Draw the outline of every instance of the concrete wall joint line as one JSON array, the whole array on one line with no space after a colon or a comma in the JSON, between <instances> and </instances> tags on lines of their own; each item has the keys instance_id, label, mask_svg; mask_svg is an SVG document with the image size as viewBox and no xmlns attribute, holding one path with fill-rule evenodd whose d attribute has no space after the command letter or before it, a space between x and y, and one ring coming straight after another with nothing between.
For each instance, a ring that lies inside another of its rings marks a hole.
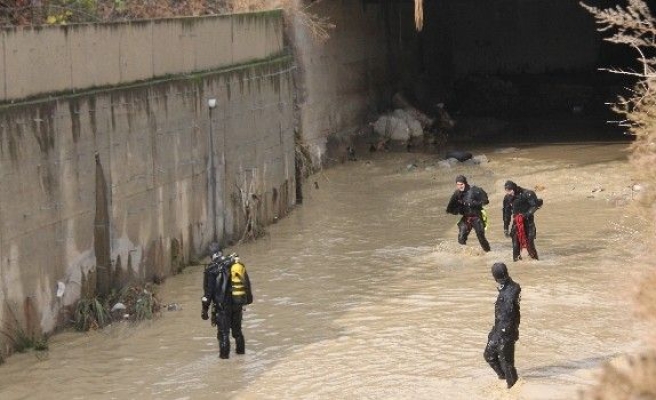
<instances>
[{"instance_id":1,"label":"concrete wall joint line","mask_svg":"<svg viewBox=\"0 0 656 400\"><path fill-rule=\"evenodd\" d=\"M29 48L34 54L8 59L5 53L3 58L4 67L0 86L5 90L0 95L0 101L18 101L50 93L88 91L92 86L104 87L154 79L158 77L184 74L197 70L216 70L228 65L252 63L257 60L265 60L287 53L282 44L282 29L268 30L251 21L240 22L255 25L239 43L235 42L234 19L240 16L203 16L148 21L148 23L122 22L102 24L81 24L75 29L59 26L48 26L38 30L25 30L3 29L4 53L10 41L12 48ZM189 50L189 39L179 39L183 36L201 44L213 40L206 34L207 27L217 32L224 32L226 28L225 18L230 18L231 41L227 50L216 46L208 46L207 51L212 52L201 61L197 50ZM43 43L48 41L61 43L66 52L54 68L48 68L47 63L33 63L25 65L28 59L47 59L51 50ZM42 76L49 73L49 79L15 79L21 76ZM256 42L281 44L261 47L247 45ZM282 25L282 13L268 23ZM102 54L91 44L101 43ZM277 41L269 38L272 34L280 36ZM80 65L79 60L83 60L89 65ZM202 20L203 24L189 23ZM158 51L164 47L167 51ZM170 39L177 35L177 40Z\"/></svg>"},{"instance_id":2,"label":"concrete wall joint line","mask_svg":"<svg viewBox=\"0 0 656 400\"><path fill-rule=\"evenodd\" d=\"M100 88L95 88L85 91L81 91L58 93L51 93L46 97L31 98L20 101L13 101L9 103L0 103L0 113L4 109L22 105L28 105L54 101L62 99L79 98L85 96L89 96L98 93L105 93L109 91L121 91L146 87L166 83L179 83L192 80L201 79L206 79L212 76L219 76L234 72L242 71L279 63L290 60L289 56L286 55L272 60L264 61L252 64L201 72L192 75L186 74L136 83L132 83L125 86L115 86ZM238 82L247 83L250 82L263 81L270 78L289 74L297 67L291 66L284 69L271 73L265 73L246 78L241 78ZM128 102L116 102L100 108L102 110L108 110L117 106L138 106L142 103ZM199 94L198 90L193 90L174 94L187 98L194 98ZM149 95L146 99L151 100L168 97L161 95ZM223 89L230 87L230 83L218 84L218 88ZM237 82L233 82L232 85L236 84Z\"/></svg>"}]
</instances>

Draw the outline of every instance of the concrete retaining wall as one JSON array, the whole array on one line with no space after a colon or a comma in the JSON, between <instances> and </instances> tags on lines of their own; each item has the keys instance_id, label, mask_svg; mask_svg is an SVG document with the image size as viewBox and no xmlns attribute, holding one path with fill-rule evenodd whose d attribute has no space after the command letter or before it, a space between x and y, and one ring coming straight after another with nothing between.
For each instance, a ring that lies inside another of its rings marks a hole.
<instances>
[{"instance_id":1,"label":"concrete retaining wall","mask_svg":"<svg viewBox=\"0 0 656 400\"><path fill-rule=\"evenodd\" d=\"M3 32L0 55L0 161L0 221L0 320L7 331L17 322L28 334L52 331L71 315L64 312L84 291L133 279L161 279L204 253L210 240L226 243L253 233L252 229L284 216L296 200L294 131L299 131L318 164L325 162L330 136L347 140L364 124L373 119L391 98L390 63L381 6L353 0L341 0L338 8L321 1L309 11L327 15L339 26L325 43L314 40L304 24L294 24L290 31L295 44L296 60L285 54L281 12L224 17L187 18L111 25L16 29ZM208 108L209 99L217 99L217 108Z\"/></svg>"},{"instance_id":2,"label":"concrete retaining wall","mask_svg":"<svg viewBox=\"0 0 656 400\"><path fill-rule=\"evenodd\" d=\"M297 81L299 86L300 126L304 142L308 146L316 164L326 161L329 138L333 137L348 142L350 137L358 133L358 129L372 121L390 104L392 95L392 78L390 71L388 36L385 30L385 17L380 3L369 3L356 0L342 0L331 2L317 2L308 11L329 19L337 28L329 31L330 37L327 41L319 41L311 35L306 25L300 22L295 23L291 34L299 67Z\"/></svg>"},{"instance_id":3,"label":"concrete retaining wall","mask_svg":"<svg viewBox=\"0 0 656 400\"><path fill-rule=\"evenodd\" d=\"M265 13L139 21L124 23L90 24L63 26L5 28L0 39L0 102L21 99L47 93L81 90L93 87L114 86L166 76L212 70L232 65L238 65L281 54L283 50L282 19L280 10Z\"/></svg>"},{"instance_id":4,"label":"concrete retaining wall","mask_svg":"<svg viewBox=\"0 0 656 400\"><path fill-rule=\"evenodd\" d=\"M103 89L40 97L0 106L0 262L0 329L9 333L17 322L28 335L50 332L71 316L65 309L77 301L82 293L95 293L97 279L102 287L116 286L129 280L163 279L191 260L204 256L209 242L216 239L224 244L238 239L286 214L295 201L294 154L294 64L291 56L279 55L283 38L279 13L276 28L265 14L266 24L252 17L242 39L231 40L252 52L236 66ZM165 30L212 36L207 19L197 25L183 18L174 30L172 20L161 21ZM147 39L133 37L131 53L141 54L138 45L163 49L164 43L153 45L150 39L158 24L143 24ZM188 69L224 63L210 57L200 63L201 47L197 47L192 58L180 57ZM125 65L132 79L149 76L151 69ZM22 95L33 92L29 83L34 71L21 78ZM98 80L98 75L78 79L87 85ZM215 28L220 30L229 18L219 17ZM118 69L108 76L124 79ZM2 352L11 346L1 337ZM209 108L208 99L216 99L216 108ZM114 27L118 36L126 34L122 28ZM236 16L239 20L250 21L245 16ZM51 86L53 90L71 87ZM247 58L262 57L246 63ZM159 71L173 71L173 66Z\"/></svg>"}]
</instances>

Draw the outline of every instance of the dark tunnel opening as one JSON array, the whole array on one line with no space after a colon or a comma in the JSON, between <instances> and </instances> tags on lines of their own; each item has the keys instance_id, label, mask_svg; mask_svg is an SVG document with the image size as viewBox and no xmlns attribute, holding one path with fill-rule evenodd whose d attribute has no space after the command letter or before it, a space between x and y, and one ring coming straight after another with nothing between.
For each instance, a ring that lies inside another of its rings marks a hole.
<instances>
[{"instance_id":1,"label":"dark tunnel opening","mask_svg":"<svg viewBox=\"0 0 656 400\"><path fill-rule=\"evenodd\" d=\"M593 16L576 1L564 0L449 0L423 1L424 28L418 32L415 27L414 1L384 1L389 46L392 55L391 68L397 87L421 109L433 115L437 104L441 103L457 122L449 136L449 142L489 143L514 142L627 141L632 140L626 128L619 125L620 115L612 111L610 103L616 102L619 95L626 94L635 83L628 75L613 73L606 69L636 70L641 68L637 60L638 53L629 47L607 42L603 33L598 32ZM592 0L585 3L602 8L612 7L623 2Z\"/></svg>"}]
</instances>

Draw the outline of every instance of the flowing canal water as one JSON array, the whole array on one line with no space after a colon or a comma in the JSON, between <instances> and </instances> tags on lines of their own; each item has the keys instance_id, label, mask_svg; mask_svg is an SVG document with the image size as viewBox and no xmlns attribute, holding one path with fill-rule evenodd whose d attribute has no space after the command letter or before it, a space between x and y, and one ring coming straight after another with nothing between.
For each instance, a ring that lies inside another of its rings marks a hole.
<instances>
[{"instance_id":1,"label":"flowing canal water","mask_svg":"<svg viewBox=\"0 0 656 400\"><path fill-rule=\"evenodd\" d=\"M159 319L135 325L120 322L106 329L85 334L67 332L51 337L47 353L16 354L0 367L0 398L4 400L33 399L334 399L572 399L593 382L602 363L640 347L644 328L632 315L632 286L642 270L631 258L640 251L640 220L632 215L633 190L626 143L573 143L479 148L473 154L486 156L490 162L442 167L434 155L417 153L372 153L314 175L306 184L303 203L267 231L267 237L226 250L240 254L254 285L255 302L245 310L243 327L247 342L247 355L236 356L233 349L230 360L219 360L215 329L200 318L202 266L191 267L163 283L158 294L164 303L178 303L179 311L164 311ZM520 339L516 347L516 364L521 381L509 391L486 364L482 355L494 318L495 284L489 272L492 263L506 261L513 278L522 286ZM503 183L508 179L537 192L545 206L536 213L538 260L512 261L510 239L504 238L501 215ZM456 216L445 214L446 202L455 189L454 177L464 173L472 184L484 188L490 196L488 237L493 251L483 253L473 232L466 246L457 244Z\"/></svg>"}]
</instances>

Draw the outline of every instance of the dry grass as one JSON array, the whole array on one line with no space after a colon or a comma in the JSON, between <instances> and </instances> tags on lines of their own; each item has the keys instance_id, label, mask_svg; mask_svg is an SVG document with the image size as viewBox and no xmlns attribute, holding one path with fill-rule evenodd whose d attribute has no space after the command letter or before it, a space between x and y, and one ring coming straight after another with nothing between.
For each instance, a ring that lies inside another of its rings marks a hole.
<instances>
[{"instance_id":1,"label":"dry grass","mask_svg":"<svg viewBox=\"0 0 656 400\"><path fill-rule=\"evenodd\" d=\"M139 1L117 0L43 0L39 2L35 2L24 0L5 0L0 2L0 24L4 26L37 25L51 25L77 23L107 22L142 19L222 14L231 12L230 0L151 0Z\"/></svg>"},{"instance_id":2,"label":"dry grass","mask_svg":"<svg viewBox=\"0 0 656 400\"><path fill-rule=\"evenodd\" d=\"M629 356L604 365L603 370L598 385L587 393L586 398L593 400L605 400L609 399L618 400L651 400L656 399L656 353L652 352L647 352L637 356Z\"/></svg>"},{"instance_id":3,"label":"dry grass","mask_svg":"<svg viewBox=\"0 0 656 400\"><path fill-rule=\"evenodd\" d=\"M607 41L632 47L637 53L643 71L610 70L610 72L627 75L639 79L629 98L619 98L613 109L624 118L623 123L636 138L632 146L631 161L635 177L642 188L638 209L639 214L652 223L647 224L649 230L641 233L647 244L647 253L642 256L646 266L645 274L637 289L636 300L638 317L650 323L656 322L656 270L651 255L656 249L656 167L656 85L656 40L656 22L646 3L641 0L628 0L627 6L608 9L601 9L582 4L596 19L599 31L611 33ZM586 399L605 400L656 399L656 342L653 336L644 338L647 347L640 354L633 356L627 356L605 365L597 385L583 395Z\"/></svg>"}]
</instances>

